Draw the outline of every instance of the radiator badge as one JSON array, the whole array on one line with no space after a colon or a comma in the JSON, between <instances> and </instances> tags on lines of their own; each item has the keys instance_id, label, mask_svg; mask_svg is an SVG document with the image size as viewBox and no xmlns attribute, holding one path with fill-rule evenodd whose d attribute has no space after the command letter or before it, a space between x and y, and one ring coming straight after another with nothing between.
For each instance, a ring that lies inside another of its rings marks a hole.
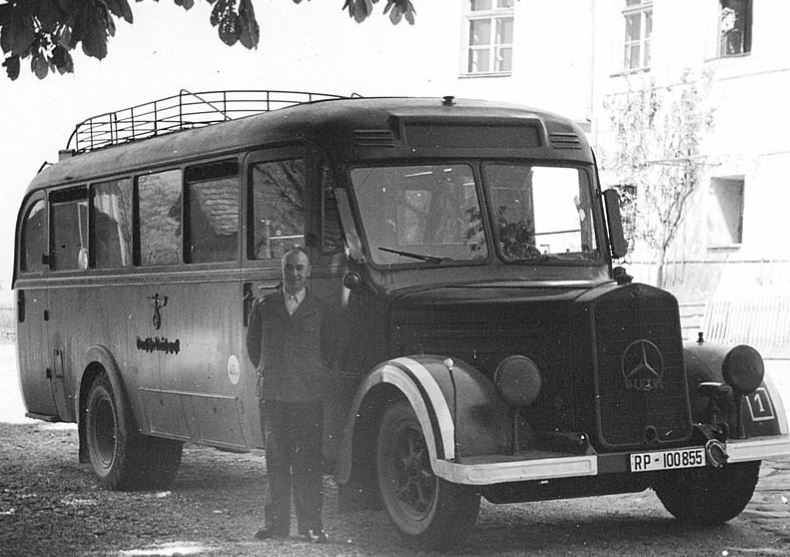
<instances>
[{"instance_id":1,"label":"radiator badge","mask_svg":"<svg viewBox=\"0 0 790 557\"><path fill-rule=\"evenodd\" d=\"M664 372L663 357L658 347L653 343L645 339L638 339L630 344L623 353L621 361L621 368L625 381L626 389L632 389L645 392L663 388L662 378Z\"/></svg>"}]
</instances>

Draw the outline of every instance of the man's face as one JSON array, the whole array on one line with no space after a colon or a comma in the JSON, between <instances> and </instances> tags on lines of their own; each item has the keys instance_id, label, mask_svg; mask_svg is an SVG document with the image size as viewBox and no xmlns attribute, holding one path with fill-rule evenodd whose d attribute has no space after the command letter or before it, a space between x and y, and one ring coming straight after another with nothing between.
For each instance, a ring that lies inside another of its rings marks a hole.
<instances>
[{"instance_id":1,"label":"man's face","mask_svg":"<svg viewBox=\"0 0 790 557\"><path fill-rule=\"evenodd\" d=\"M309 260L305 254L301 252L292 252L285 257L282 264L282 271L284 288L288 293L293 295L299 293L305 288L307 279L309 278L311 269Z\"/></svg>"}]
</instances>

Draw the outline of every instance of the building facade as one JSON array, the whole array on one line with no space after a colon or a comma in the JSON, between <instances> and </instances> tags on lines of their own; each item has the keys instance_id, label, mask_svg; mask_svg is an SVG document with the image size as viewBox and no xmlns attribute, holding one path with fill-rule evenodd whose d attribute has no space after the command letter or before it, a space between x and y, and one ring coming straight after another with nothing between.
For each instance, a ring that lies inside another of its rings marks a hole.
<instances>
[{"instance_id":1,"label":"building facade","mask_svg":"<svg viewBox=\"0 0 790 557\"><path fill-rule=\"evenodd\" d=\"M790 87L790 59L783 29L790 18L790 3L779 0L600 0L595 3L592 140L600 153L610 149L615 138L606 102L630 90L651 87L664 91L680 86L684 74L692 77L705 92L703 110L711 115L711 126L703 132L694 160L698 180L666 256L663 286L675 293L687 310L689 334L696 328L715 340L753 343L769 354L783 352L790 343L790 244L784 240L783 228L790 199L786 169L790 163L790 139L783 131L790 123L790 112L784 108ZM632 274L648 282L656 280L655 254L639 244L630 259ZM613 186L617 180L602 172L604 186ZM647 164L670 165L680 161L652 160Z\"/></svg>"},{"instance_id":2,"label":"building facade","mask_svg":"<svg viewBox=\"0 0 790 557\"><path fill-rule=\"evenodd\" d=\"M785 169L790 163L790 137L783 133L790 121L785 99L790 91L790 60L782 29L790 19L790 2L775 0L558 0L540 2L521 0L465 0L457 3L419 3L418 42L431 45L433 70L426 72L422 88L433 93L510 101L551 110L573 118L587 130L601 162L603 187L630 187L606 168L607 155L618 145L612 122L612 100L629 92L653 88L658 94L676 94L683 86L699 88L700 105L696 113L711 120L698 131L697 144L690 159L697 178L665 255L660 285L674 293L681 303L686 337L695 339L699 330L712 340L755 343L767 354L783 355L790 343L790 242L783 241L782 225L790 199ZM624 263L637 280L656 284L659 274L656 251L639 240ZM683 163L683 157L654 156L645 163L665 170ZM636 203L645 192L630 188ZM650 129L647 136L659 136L662 130Z\"/></svg>"}]
</instances>

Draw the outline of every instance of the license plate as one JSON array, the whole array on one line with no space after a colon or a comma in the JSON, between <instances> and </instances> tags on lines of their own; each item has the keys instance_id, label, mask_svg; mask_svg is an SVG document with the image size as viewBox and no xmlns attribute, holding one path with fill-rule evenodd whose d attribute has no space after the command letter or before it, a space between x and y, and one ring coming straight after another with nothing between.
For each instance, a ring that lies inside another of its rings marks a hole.
<instances>
[{"instance_id":1,"label":"license plate","mask_svg":"<svg viewBox=\"0 0 790 557\"><path fill-rule=\"evenodd\" d=\"M705 450L703 447L674 450L655 452L636 453L630 455L630 464L632 472L643 472L684 468L701 467L706 465Z\"/></svg>"}]
</instances>

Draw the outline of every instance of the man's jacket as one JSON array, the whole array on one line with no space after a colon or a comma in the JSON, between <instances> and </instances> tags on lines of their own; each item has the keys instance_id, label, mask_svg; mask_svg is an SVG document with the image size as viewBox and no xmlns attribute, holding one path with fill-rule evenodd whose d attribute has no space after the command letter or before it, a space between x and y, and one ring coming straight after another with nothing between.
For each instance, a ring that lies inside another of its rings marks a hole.
<instances>
[{"instance_id":1,"label":"man's jacket","mask_svg":"<svg viewBox=\"0 0 790 557\"><path fill-rule=\"evenodd\" d=\"M248 354L263 381L258 395L265 401L298 402L312 402L322 400L327 391L330 365L331 329L325 303L308 291L306 296L292 316L288 314L281 289L255 302L253 307L248 328L246 342Z\"/></svg>"}]
</instances>

